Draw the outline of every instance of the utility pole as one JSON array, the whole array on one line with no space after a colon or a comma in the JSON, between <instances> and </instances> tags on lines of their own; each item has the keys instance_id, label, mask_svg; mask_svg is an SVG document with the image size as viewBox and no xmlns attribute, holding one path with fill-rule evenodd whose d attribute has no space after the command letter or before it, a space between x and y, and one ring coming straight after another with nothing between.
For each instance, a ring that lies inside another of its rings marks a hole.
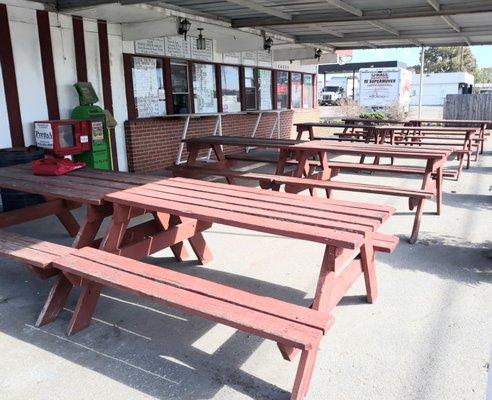
<instances>
[{"instance_id":1,"label":"utility pole","mask_svg":"<svg viewBox=\"0 0 492 400\"><path fill-rule=\"evenodd\" d=\"M463 72L464 68L464 46L461 46L460 51L460 71Z\"/></svg>"},{"instance_id":2,"label":"utility pole","mask_svg":"<svg viewBox=\"0 0 492 400\"><path fill-rule=\"evenodd\" d=\"M418 119L422 119L422 113L423 93L424 72L425 54L425 49L423 45L421 48L421 53L420 60L421 58L420 75L420 81L419 94L418 115Z\"/></svg>"}]
</instances>

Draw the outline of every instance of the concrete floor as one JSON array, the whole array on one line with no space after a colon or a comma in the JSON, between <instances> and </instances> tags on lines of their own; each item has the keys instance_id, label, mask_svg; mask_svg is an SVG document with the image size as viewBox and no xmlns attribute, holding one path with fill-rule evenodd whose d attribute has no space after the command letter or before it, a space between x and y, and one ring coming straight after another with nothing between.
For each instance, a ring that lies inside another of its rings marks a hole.
<instances>
[{"instance_id":1,"label":"concrete floor","mask_svg":"<svg viewBox=\"0 0 492 400\"><path fill-rule=\"evenodd\" d=\"M365 304L362 278L334 311L336 323L323 340L308 399L436 399L485 399L492 327L492 261L490 253L492 246L492 151L488 153L456 182L446 180L443 216L433 215L434 203L428 201L419 242L410 246L406 240L411 229L413 216L407 209L405 200L376 195L336 193L334 197L395 205L398 211L383 227L383 231L399 235L402 242L393 254L377 254L380 296L374 305ZM72 337L66 337L65 330L77 297L72 293L67 309L55 323L41 329L34 328L33 324L49 289L49 283L37 280L22 266L10 261L0 261L0 399L190 399L288 399L297 364L283 361L274 344L219 325L110 290L104 292L91 327ZM204 234L216 259L204 268L191 261L179 265L172 260L170 251L163 251L148 260L153 263L243 289L306 305L312 297L323 250L320 245L216 225ZM17 227L12 231L65 244L71 242L55 219L48 218ZM419 186L416 179L387 176L383 183ZM380 182L382 177L346 174L343 179Z\"/></svg>"}]
</instances>

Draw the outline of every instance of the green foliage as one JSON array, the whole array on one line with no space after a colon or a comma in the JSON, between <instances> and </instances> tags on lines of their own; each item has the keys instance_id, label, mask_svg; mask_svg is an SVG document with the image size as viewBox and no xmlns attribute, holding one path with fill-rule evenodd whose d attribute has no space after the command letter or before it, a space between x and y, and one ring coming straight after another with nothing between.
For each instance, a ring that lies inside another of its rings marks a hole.
<instances>
[{"instance_id":1,"label":"green foliage","mask_svg":"<svg viewBox=\"0 0 492 400\"><path fill-rule=\"evenodd\" d=\"M474 73L475 80L475 84L480 83L492 83L492 68L488 67L490 68L485 68L477 69Z\"/></svg>"},{"instance_id":2,"label":"green foliage","mask_svg":"<svg viewBox=\"0 0 492 400\"><path fill-rule=\"evenodd\" d=\"M474 73L477 67L476 60L469 47L430 47L425 49L425 56L424 71L427 73L464 72ZM420 64L414 66L417 73L420 71Z\"/></svg>"},{"instance_id":3,"label":"green foliage","mask_svg":"<svg viewBox=\"0 0 492 400\"><path fill-rule=\"evenodd\" d=\"M389 119L389 114L385 112L379 111L375 111L371 112L367 112L360 114L359 118L368 119L386 120Z\"/></svg>"}]
</instances>

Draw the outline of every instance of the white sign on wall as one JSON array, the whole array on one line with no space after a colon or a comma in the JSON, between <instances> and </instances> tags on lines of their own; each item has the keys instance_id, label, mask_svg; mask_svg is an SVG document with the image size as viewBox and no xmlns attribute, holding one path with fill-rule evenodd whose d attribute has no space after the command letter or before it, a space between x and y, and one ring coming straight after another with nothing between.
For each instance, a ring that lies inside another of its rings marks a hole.
<instances>
[{"instance_id":1,"label":"white sign on wall","mask_svg":"<svg viewBox=\"0 0 492 400\"><path fill-rule=\"evenodd\" d=\"M171 37L165 37L165 53L167 56L181 58L190 58L191 56L190 43L192 38L188 37L185 41L183 36L175 36Z\"/></svg>"},{"instance_id":2,"label":"white sign on wall","mask_svg":"<svg viewBox=\"0 0 492 400\"><path fill-rule=\"evenodd\" d=\"M242 52L242 64L246 65L255 66L257 65L257 53L253 51L251 52Z\"/></svg>"},{"instance_id":3,"label":"white sign on wall","mask_svg":"<svg viewBox=\"0 0 492 400\"><path fill-rule=\"evenodd\" d=\"M139 54L156 55L165 55L165 49L164 38L156 38L152 39L135 40L135 52Z\"/></svg>"},{"instance_id":4,"label":"white sign on wall","mask_svg":"<svg viewBox=\"0 0 492 400\"><path fill-rule=\"evenodd\" d=\"M197 45L196 38L191 38L190 36L191 48L191 58L194 59L204 61L213 62L213 41L210 39L205 39L206 43L206 47L205 50L199 50L197 49Z\"/></svg>"},{"instance_id":5,"label":"white sign on wall","mask_svg":"<svg viewBox=\"0 0 492 400\"><path fill-rule=\"evenodd\" d=\"M241 64L241 52L233 52L231 53L223 53L223 61L224 63L233 64Z\"/></svg>"},{"instance_id":6,"label":"white sign on wall","mask_svg":"<svg viewBox=\"0 0 492 400\"><path fill-rule=\"evenodd\" d=\"M257 54L258 66L266 67L271 68L273 60L272 59L272 53L267 51L258 51Z\"/></svg>"}]
</instances>

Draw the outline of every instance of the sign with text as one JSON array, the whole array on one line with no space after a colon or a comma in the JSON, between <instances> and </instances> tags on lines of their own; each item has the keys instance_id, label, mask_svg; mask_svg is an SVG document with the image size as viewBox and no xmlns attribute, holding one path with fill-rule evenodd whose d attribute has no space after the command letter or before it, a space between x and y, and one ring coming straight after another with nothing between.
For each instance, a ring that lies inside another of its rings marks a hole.
<instances>
[{"instance_id":1,"label":"sign with text","mask_svg":"<svg viewBox=\"0 0 492 400\"><path fill-rule=\"evenodd\" d=\"M155 55L161 55L161 56L165 55L165 49L164 38L156 38L152 39L135 40L135 52L140 54Z\"/></svg>"}]
</instances>

